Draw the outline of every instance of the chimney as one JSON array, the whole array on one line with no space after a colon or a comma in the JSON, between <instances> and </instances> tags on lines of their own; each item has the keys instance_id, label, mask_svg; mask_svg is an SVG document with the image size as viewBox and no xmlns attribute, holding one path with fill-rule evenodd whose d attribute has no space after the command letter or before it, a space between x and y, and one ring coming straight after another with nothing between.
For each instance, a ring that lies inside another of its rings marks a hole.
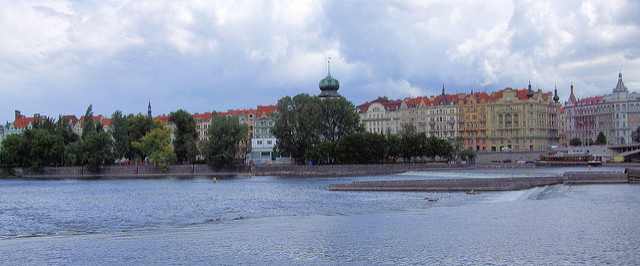
<instances>
[{"instance_id":1,"label":"chimney","mask_svg":"<svg viewBox=\"0 0 640 266\"><path fill-rule=\"evenodd\" d=\"M15 120L17 120L21 118L25 118L24 117L19 110L15 110Z\"/></svg>"}]
</instances>

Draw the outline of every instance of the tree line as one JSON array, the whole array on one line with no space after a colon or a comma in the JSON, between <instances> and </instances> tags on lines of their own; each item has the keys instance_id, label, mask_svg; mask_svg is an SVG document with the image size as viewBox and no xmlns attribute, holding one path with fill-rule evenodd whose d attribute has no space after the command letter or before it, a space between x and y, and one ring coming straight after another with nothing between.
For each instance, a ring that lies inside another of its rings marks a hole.
<instances>
[{"instance_id":1,"label":"tree line","mask_svg":"<svg viewBox=\"0 0 640 266\"><path fill-rule=\"evenodd\" d=\"M185 164L205 162L215 169L232 168L236 162L238 143L248 137L248 125L239 123L236 117L218 117L215 111L205 139L199 141L194 116L182 109L170 113L168 120L173 125L169 127L162 122L143 115L125 115L120 111L115 111L111 117L111 123L107 132L99 121L94 121L92 107L89 106L84 116L83 130L80 136L74 133L71 122L60 117L55 121L49 118L34 123L33 128L18 134L6 136L0 148L0 167L10 170L15 167L29 167L40 169L45 166L86 166L89 171L96 172L101 166L126 161L147 161L166 170L170 163ZM273 115L275 122L271 131L277 140L274 152L293 158L296 163L329 164L372 164L396 161L400 159L404 162L447 161L456 158L475 158L473 150L461 150L461 141L450 141L416 132L412 125L406 125L400 135L370 133L365 131L353 104L342 97L323 99L305 94L300 94L293 97L286 96L280 99Z\"/></svg>"},{"instance_id":2,"label":"tree line","mask_svg":"<svg viewBox=\"0 0 640 266\"><path fill-rule=\"evenodd\" d=\"M101 166L126 161L147 161L166 170L169 163L194 163L205 162L216 169L233 167L237 150L236 144L248 135L248 126L239 124L237 118L227 117L217 117L214 112L212 123L207 132L207 139L199 141L196 126L196 121L190 113L181 109L169 114L169 120L174 126L169 128L162 122L140 114L123 115L121 111L115 111L111 117L111 124L107 132L99 121L94 121L91 104L84 115L82 135L74 134L71 122L60 117L56 120L49 118L34 122L32 129L27 129L21 134L8 135L3 141L0 150L0 166L10 172L15 167L30 167L38 171L47 166L86 166L89 171L97 172ZM172 132L175 139L171 140Z\"/></svg>"},{"instance_id":3,"label":"tree line","mask_svg":"<svg viewBox=\"0 0 640 266\"><path fill-rule=\"evenodd\" d=\"M305 163L318 164L371 164L387 162L394 162L401 158L403 162L422 161L447 161L459 156L464 159L476 157L472 150L462 150L460 141L452 142L432 136L428 137L423 133L418 133L412 125L405 125L400 135L386 135L366 132L352 103L343 98L329 98L323 99L305 94L299 94L292 98L287 96L279 100L274 117L275 121L272 131L277 140L276 150L282 154L290 156L299 164Z\"/></svg>"}]
</instances>

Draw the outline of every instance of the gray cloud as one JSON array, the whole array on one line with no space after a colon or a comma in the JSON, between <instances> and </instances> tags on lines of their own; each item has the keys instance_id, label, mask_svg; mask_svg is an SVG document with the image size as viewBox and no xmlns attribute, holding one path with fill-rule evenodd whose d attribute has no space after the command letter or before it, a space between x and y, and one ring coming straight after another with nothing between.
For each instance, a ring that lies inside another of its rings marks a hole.
<instances>
[{"instance_id":1,"label":"gray cloud","mask_svg":"<svg viewBox=\"0 0 640 266\"><path fill-rule=\"evenodd\" d=\"M332 75L341 81L340 93L356 104L384 95L393 98L438 94L444 82L448 92L495 91L506 87L523 88L530 78L535 87L551 91L556 84L563 101L568 96L570 82L575 83L578 97L609 93L616 81L618 71L622 70L628 87L633 91L639 88L640 24L640 3L632 1L436 1L282 1L106 1L102 2L34 1L8 2L0 12L0 79L3 103L0 108L0 121L12 121L13 109L19 109L28 114L37 112L55 116L61 113L82 114L87 106L93 102L95 113L110 115L116 108L128 113L145 112L147 100L151 100L156 114L170 112L182 107L192 112L254 107L259 104L274 104L280 97L301 93L318 94L317 82L326 75L326 59L332 57Z\"/></svg>"}]
</instances>

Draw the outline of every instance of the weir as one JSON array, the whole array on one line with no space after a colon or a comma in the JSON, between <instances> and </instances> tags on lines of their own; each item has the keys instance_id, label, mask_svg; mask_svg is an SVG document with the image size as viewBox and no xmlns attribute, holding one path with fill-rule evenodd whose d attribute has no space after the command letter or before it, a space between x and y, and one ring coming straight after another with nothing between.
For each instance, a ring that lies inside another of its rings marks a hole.
<instances>
[{"instance_id":1,"label":"weir","mask_svg":"<svg viewBox=\"0 0 640 266\"><path fill-rule=\"evenodd\" d=\"M347 184L338 184L330 185L329 190L334 191L403 191L426 192L491 191L509 191L527 189L540 186L563 184L571 185L590 184L614 184L638 182L640 179L640 169L631 169L627 168L624 172L602 171L576 172L566 172L560 177L534 177L490 178L447 179L425 180L404 180L382 181L358 181Z\"/></svg>"}]
</instances>

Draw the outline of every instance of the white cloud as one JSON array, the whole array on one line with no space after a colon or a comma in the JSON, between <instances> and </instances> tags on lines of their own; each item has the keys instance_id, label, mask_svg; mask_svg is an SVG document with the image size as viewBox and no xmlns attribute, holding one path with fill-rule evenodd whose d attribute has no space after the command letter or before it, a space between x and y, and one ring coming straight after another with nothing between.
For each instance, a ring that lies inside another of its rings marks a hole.
<instances>
[{"instance_id":1,"label":"white cloud","mask_svg":"<svg viewBox=\"0 0 640 266\"><path fill-rule=\"evenodd\" d=\"M550 91L557 83L560 96L566 99L571 81L576 85L578 97L608 93L615 84L618 71L622 70L629 88L636 91L640 72L640 33L639 2L594 0L576 1L430 1L402 0L386 2L360 2L323 0L193 1L88 1L43 0L39 1L9 1L0 10L0 80L2 98L11 104L0 107L0 121L12 120L13 109L55 115L73 104L81 114L90 102L108 114L117 108L127 112L143 111L149 97L158 113L167 113L179 108L195 111L222 110L274 103L282 96L304 92L314 94L318 92L317 82L326 75L326 57L332 57L332 75L341 81L340 93L357 104L383 96L398 98L439 94L443 82L449 93L462 92L484 88L490 91L507 87L522 88L530 78L535 87Z\"/></svg>"}]
</instances>

